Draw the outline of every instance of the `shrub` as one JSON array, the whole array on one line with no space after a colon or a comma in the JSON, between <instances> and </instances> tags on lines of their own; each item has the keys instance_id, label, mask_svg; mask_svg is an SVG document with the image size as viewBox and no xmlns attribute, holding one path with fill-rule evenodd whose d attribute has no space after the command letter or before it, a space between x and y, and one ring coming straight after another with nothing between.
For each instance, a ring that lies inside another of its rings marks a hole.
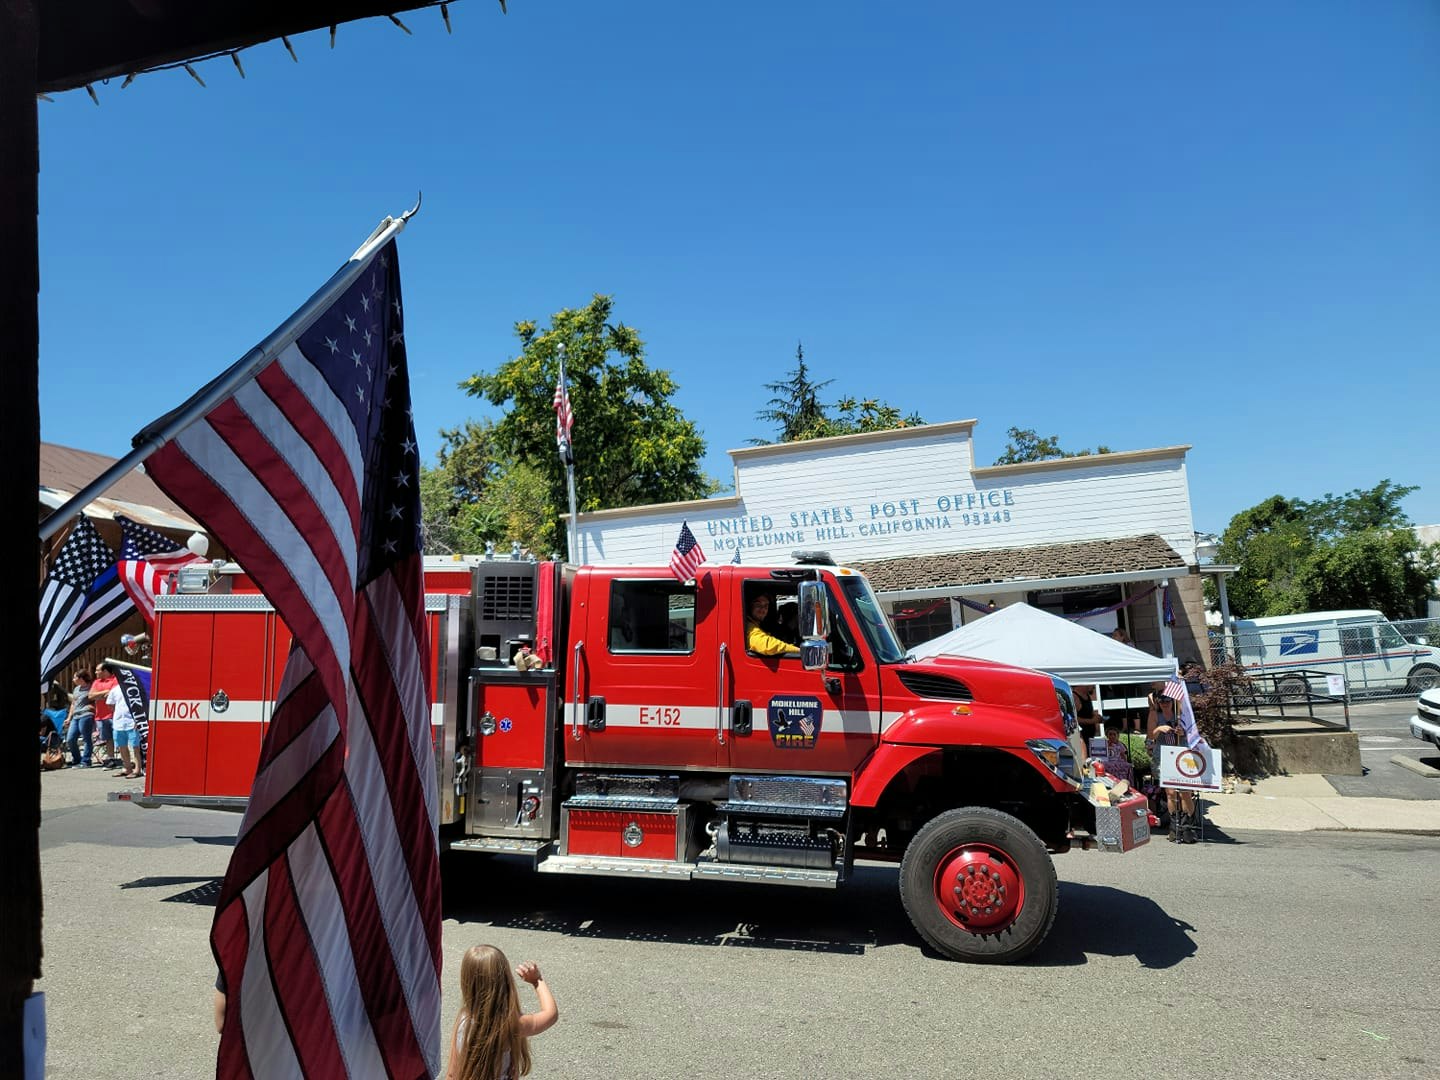
<instances>
[{"instance_id":1,"label":"shrub","mask_svg":"<svg viewBox=\"0 0 1440 1080\"><path fill-rule=\"evenodd\" d=\"M1126 747L1132 768L1137 777L1143 775L1151 770L1152 764L1150 755L1145 745L1145 738L1143 734L1137 733L1121 733L1118 740Z\"/></svg>"},{"instance_id":2,"label":"shrub","mask_svg":"<svg viewBox=\"0 0 1440 1080\"><path fill-rule=\"evenodd\" d=\"M1214 665L1199 675L1201 690L1192 696L1192 706L1198 728L1206 740L1213 746L1225 745L1234 733L1237 706L1252 700L1255 692L1253 680L1243 667L1233 662Z\"/></svg>"}]
</instances>

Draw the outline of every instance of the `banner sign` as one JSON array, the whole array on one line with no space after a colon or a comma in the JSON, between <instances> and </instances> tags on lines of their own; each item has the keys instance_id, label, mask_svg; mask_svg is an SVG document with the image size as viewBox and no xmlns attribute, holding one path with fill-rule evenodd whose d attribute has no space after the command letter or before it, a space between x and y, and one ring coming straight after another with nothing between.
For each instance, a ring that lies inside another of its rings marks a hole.
<instances>
[{"instance_id":1,"label":"banner sign","mask_svg":"<svg viewBox=\"0 0 1440 1080\"><path fill-rule=\"evenodd\" d=\"M1220 751L1202 743L1199 747L1171 746L1159 747L1159 782L1162 789L1220 791L1222 787L1222 755Z\"/></svg>"},{"instance_id":2,"label":"banner sign","mask_svg":"<svg viewBox=\"0 0 1440 1080\"><path fill-rule=\"evenodd\" d=\"M130 712L135 722L141 746L145 746L148 738L148 714L152 669L112 660L106 660L116 673L117 684L125 698Z\"/></svg>"}]
</instances>

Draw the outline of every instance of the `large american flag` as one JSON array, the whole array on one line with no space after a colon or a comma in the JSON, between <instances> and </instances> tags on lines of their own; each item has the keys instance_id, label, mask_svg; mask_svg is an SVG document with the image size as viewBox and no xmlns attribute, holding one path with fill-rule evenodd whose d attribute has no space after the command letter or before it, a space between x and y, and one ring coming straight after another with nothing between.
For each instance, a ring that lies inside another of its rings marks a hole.
<instances>
[{"instance_id":1,"label":"large american flag","mask_svg":"<svg viewBox=\"0 0 1440 1080\"><path fill-rule=\"evenodd\" d=\"M682 522L682 527L675 548L670 557L669 565L672 572L680 581L686 582L694 578L698 569L707 559L704 552L686 523Z\"/></svg>"},{"instance_id":2,"label":"large american flag","mask_svg":"<svg viewBox=\"0 0 1440 1080\"><path fill-rule=\"evenodd\" d=\"M77 619L85 605L90 587L114 562L114 554L101 537L89 517L82 514L67 536L42 586L39 610L41 680L46 680L60 665Z\"/></svg>"},{"instance_id":3,"label":"large american flag","mask_svg":"<svg viewBox=\"0 0 1440 1080\"><path fill-rule=\"evenodd\" d=\"M252 379L153 456L147 470L159 485L211 531L268 596L295 639L220 897L210 938L228 995L217 1069L219 1077L431 1077L439 1070L441 935L435 776L430 727L429 643L424 611L418 460L410 403L397 253L393 241L372 255L356 281Z\"/></svg>"},{"instance_id":4,"label":"large american flag","mask_svg":"<svg viewBox=\"0 0 1440 1080\"><path fill-rule=\"evenodd\" d=\"M206 561L177 541L122 515L116 515L115 519L120 525L122 534L118 570L120 580L136 607L151 625L154 621L156 596L174 592L174 576L182 567Z\"/></svg>"}]
</instances>

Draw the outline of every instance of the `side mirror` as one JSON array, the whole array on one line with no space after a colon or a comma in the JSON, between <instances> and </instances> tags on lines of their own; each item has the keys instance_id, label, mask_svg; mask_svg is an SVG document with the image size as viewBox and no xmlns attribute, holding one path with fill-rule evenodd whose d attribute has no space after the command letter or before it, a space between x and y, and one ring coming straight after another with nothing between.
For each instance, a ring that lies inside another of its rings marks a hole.
<instances>
[{"instance_id":1,"label":"side mirror","mask_svg":"<svg viewBox=\"0 0 1440 1080\"><path fill-rule=\"evenodd\" d=\"M828 639L830 629L826 590L823 582L805 581L798 585L798 626L801 637L801 663L805 670L824 670L829 666L830 650Z\"/></svg>"}]
</instances>

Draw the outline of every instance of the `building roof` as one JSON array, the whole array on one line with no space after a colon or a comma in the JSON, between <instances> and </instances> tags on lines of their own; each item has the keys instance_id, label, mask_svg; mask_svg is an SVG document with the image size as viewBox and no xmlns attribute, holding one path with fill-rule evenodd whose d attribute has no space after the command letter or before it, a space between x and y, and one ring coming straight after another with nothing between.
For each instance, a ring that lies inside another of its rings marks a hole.
<instances>
[{"instance_id":1,"label":"building roof","mask_svg":"<svg viewBox=\"0 0 1440 1080\"><path fill-rule=\"evenodd\" d=\"M84 510L93 517L110 518L119 513L141 523L164 529L193 530L201 527L138 468L123 476ZM40 447L39 477L41 506L53 511L112 466L117 459L104 455L43 442Z\"/></svg>"},{"instance_id":2,"label":"building roof","mask_svg":"<svg viewBox=\"0 0 1440 1080\"><path fill-rule=\"evenodd\" d=\"M1031 547L961 551L854 563L854 568L865 574L878 594L1006 583L1047 583L1059 579L1185 571L1186 561L1157 533L1131 537Z\"/></svg>"}]
</instances>

